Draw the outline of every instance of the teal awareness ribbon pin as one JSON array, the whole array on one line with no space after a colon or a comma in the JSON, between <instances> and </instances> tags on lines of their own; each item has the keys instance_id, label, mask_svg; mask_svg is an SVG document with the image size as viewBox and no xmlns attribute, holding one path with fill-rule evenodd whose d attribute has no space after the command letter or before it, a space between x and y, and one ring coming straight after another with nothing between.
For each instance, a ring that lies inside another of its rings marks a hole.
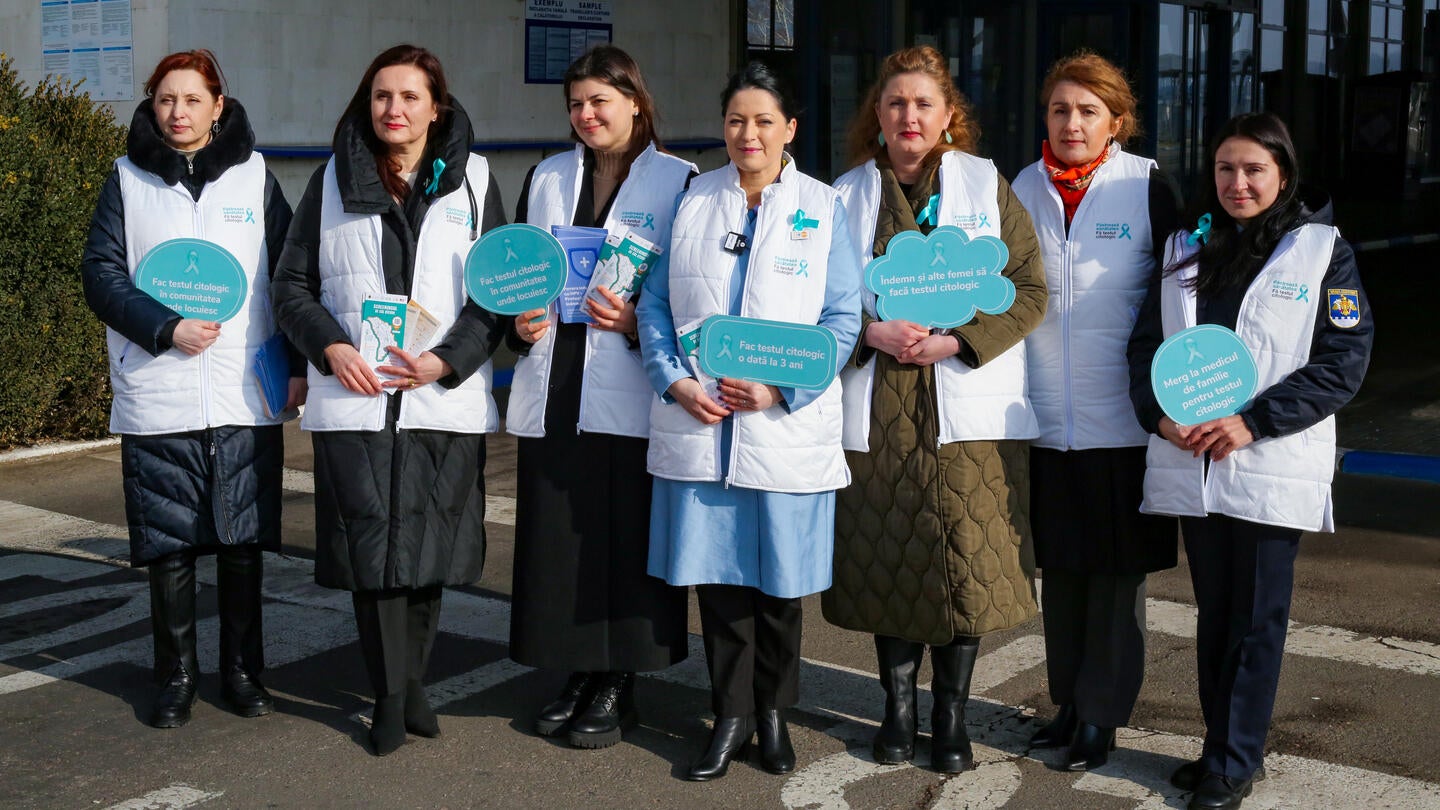
<instances>
[{"instance_id":1,"label":"teal awareness ribbon pin","mask_svg":"<svg viewBox=\"0 0 1440 810\"><path fill-rule=\"evenodd\" d=\"M655 217L653 213L646 213L643 227L650 230L655 230L655 223L654 221Z\"/></svg>"},{"instance_id":2,"label":"teal awareness ribbon pin","mask_svg":"<svg viewBox=\"0 0 1440 810\"><path fill-rule=\"evenodd\" d=\"M1186 239L1187 244L1192 246L1198 243L1203 244L1208 243L1212 222L1212 214L1206 213L1200 217L1197 224L1198 226Z\"/></svg>"},{"instance_id":3,"label":"teal awareness ribbon pin","mask_svg":"<svg viewBox=\"0 0 1440 810\"><path fill-rule=\"evenodd\" d=\"M806 219L806 213L801 209L797 209L793 217L793 230L796 232L801 232L811 227L818 227L820 223L818 219Z\"/></svg>"},{"instance_id":4,"label":"teal awareness ribbon pin","mask_svg":"<svg viewBox=\"0 0 1440 810\"><path fill-rule=\"evenodd\" d=\"M443 159L436 158L432 164L433 174L432 180L425 189L425 193L429 195L434 195L438 190L440 177L446 165Z\"/></svg>"},{"instance_id":5,"label":"teal awareness ribbon pin","mask_svg":"<svg viewBox=\"0 0 1440 810\"><path fill-rule=\"evenodd\" d=\"M939 193L931 196L916 218L917 225L938 225L938 214L940 199Z\"/></svg>"},{"instance_id":6,"label":"teal awareness ribbon pin","mask_svg":"<svg viewBox=\"0 0 1440 810\"><path fill-rule=\"evenodd\" d=\"M1130 239L1133 240L1131 233L1130 225L1126 223L1122 223L1120 232L1118 238Z\"/></svg>"},{"instance_id":7,"label":"teal awareness ribbon pin","mask_svg":"<svg viewBox=\"0 0 1440 810\"><path fill-rule=\"evenodd\" d=\"M1307 284L1300 284L1297 297L1297 301L1307 302L1309 301L1308 296L1309 290Z\"/></svg>"}]
</instances>

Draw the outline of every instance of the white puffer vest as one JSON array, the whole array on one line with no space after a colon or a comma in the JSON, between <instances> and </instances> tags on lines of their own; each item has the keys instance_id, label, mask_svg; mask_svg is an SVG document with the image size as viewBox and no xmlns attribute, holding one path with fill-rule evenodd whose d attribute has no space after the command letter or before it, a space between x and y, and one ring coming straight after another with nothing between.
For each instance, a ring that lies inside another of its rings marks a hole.
<instances>
[{"instance_id":1,"label":"white puffer vest","mask_svg":"<svg viewBox=\"0 0 1440 810\"><path fill-rule=\"evenodd\" d=\"M321 230L318 261L321 281L320 302L346 331L354 345L360 346L360 313L364 297L386 293L381 257L382 227L379 215L345 213L332 158L325 171L321 210ZM463 186L432 202L420 227L410 296L440 321L432 342L443 340L466 302L462 269L472 243L467 216L447 215L447 210L469 212L470 201ZM447 390L435 382L394 396L403 396L397 427L468 433L493 432L499 421L491 390L492 362L488 362L457 387ZM301 427L311 431L377 431L384 428L389 395L369 396L349 392L333 375L323 375L311 365L309 372L309 392ZM484 192L490 186L486 159L470 154L466 173L480 209L475 212L476 222L483 221Z\"/></svg>"},{"instance_id":2,"label":"white puffer vest","mask_svg":"<svg viewBox=\"0 0 1440 810\"><path fill-rule=\"evenodd\" d=\"M256 152L244 163L232 167L205 185L197 202L180 182L168 187L158 175L140 169L124 156L115 162L123 199L127 261L132 280L143 257L159 243L182 237L202 239L217 244L236 258L247 275L247 299L237 314L222 325L219 339L200 355L190 356L176 347L154 356L107 327L107 339L113 395L110 426L112 433L138 435L174 433L225 425L268 425L283 421L266 416L263 397L249 367L259 346L276 332L270 307L268 258L263 211L266 170L263 158Z\"/></svg>"},{"instance_id":3,"label":"white puffer vest","mask_svg":"<svg viewBox=\"0 0 1440 810\"><path fill-rule=\"evenodd\" d=\"M649 436L649 412L656 397L647 380L639 352L630 350L623 335L587 327L578 430L644 438ZM676 201L694 167L690 162L656 151L653 144L634 160L625 183L620 187L604 224L613 234L627 229L667 250ZM531 178L526 221L548 231L553 226L571 224L583 180L584 146L579 144L573 151L554 155L538 164ZM516 361L506 420L506 432L525 437L543 437L555 330L550 330ZM557 304L549 307L551 324L558 323Z\"/></svg>"},{"instance_id":4,"label":"white puffer vest","mask_svg":"<svg viewBox=\"0 0 1440 810\"><path fill-rule=\"evenodd\" d=\"M1063 205L1042 160L1023 170L1014 182L1014 192L1032 215L1045 265L1049 297L1045 321L1026 338L1030 395L1041 430L1036 446L1060 450L1143 446L1149 437L1137 421L1128 394L1127 343L1155 267L1149 208L1150 176L1156 162L1121 152L1117 145L1115 153L1096 172L1066 235Z\"/></svg>"},{"instance_id":5,"label":"white puffer vest","mask_svg":"<svg viewBox=\"0 0 1440 810\"><path fill-rule=\"evenodd\" d=\"M1029 439L1039 434L1027 392L1025 346L1023 341L978 369L968 367L952 355L934 364L935 372L940 444L972 440ZM999 175L992 162L957 150L943 154L939 171L940 201L939 224L959 226L970 235L1000 237L1002 232L997 195ZM881 196L880 173L873 160L846 172L835 183L847 210L852 239L862 267L872 261L876 226ZM859 369L849 365L840 372L844 388L844 449L867 452L875 365L873 360ZM875 295L867 289L862 292L865 312L875 318Z\"/></svg>"},{"instance_id":6,"label":"white puffer vest","mask_svg":"<svg viewBox=\"0 0 1440 810\"><path fill-rule=\"evenodd\" d=\"M779 180L762 191L739 316L816 325L822 313L833 228L845 225L833 221L836 199L835 190L797 171L788 158ZM851 480L841 449L841 387L837 379L817 400L791 414L778 404L762 412L738 412L732 415L733 427L727 485L789 493L811 493L839 489ZM672 232L669 269L671 311L677 325L729 311L729 287L739 259L721 247L727 232L743 232L748 207L735 167L731 164L695 178L680 204ZM648 467L653 476L685 481L717 481L722 478L721 427L702 424L679 405L655 399L652 409ZM792 239L794 215L799 210L821 223L808 229L808 239Z\"/></svg>"},{"instance_id":7,"label":"white puffer vest","mask_svg":"<svg viewBox=\"0 0 1440 810\"><path fill-rule=\"evenodd\" d=\"M1142 512L1190 517L1216 513L1259 523L1310 531L1333 531L1331 488L1335 455L1335 420L1333 415L1302 431L1285 437L1260 439L1210 464L1207 476L1201 459L1154 435L1149 440ZM1323 294L1323 278L1330 264L1337 230L1328 225L1306 224L1284 236L1244 296L1235 330L1254 357L1257 368L1257 395L1308 363L1319 303L1292 291L1309 289L1311 297ZM1194 265L1162 279L1162 323L1166 336L1196 324L1196 298L1193 289L1181 284L1195 273ZM1183 235L1177 234L1167 247L1166 266L1187 250Z\"/></svg>"}]
</instances>

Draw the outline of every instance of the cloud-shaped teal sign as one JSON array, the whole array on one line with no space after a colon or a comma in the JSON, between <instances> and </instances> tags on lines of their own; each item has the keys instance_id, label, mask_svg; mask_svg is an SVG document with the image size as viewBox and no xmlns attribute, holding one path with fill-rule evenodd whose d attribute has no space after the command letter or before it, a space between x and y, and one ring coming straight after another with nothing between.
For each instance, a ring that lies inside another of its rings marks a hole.
<instances>
[{"instance_id":1,"label":"cloud-shaped teal sign","mask_svg":"<svg viewBox=\"0 0 1440 810\"><path fill-rule=\"evenodd\" d=\"M1016 291L1013 283L1000 274L1009 258L1007 245L993 235L970 238L961 228L941 225L926 236L913 231L903 232L890 240L885 254L866 265L864 280L867 288L877 296L877 312L882 320L908 320L928 327L949 328L968 323L977 311L993 314L1004 312L1014 303Z\"/></svg>"}]
</instances>

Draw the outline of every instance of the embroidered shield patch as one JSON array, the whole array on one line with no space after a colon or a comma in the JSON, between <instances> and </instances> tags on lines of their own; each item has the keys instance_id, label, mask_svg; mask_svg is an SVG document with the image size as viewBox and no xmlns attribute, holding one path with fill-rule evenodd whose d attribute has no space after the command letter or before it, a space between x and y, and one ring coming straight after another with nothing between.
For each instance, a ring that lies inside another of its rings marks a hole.
<instances>
[{"instance_id":1,"label":"embroidered shield patch","mask_svg":"<svg viewBox=\"0 0 1440 810\"><path fill-rule=\"evenodd\" d=\"M1331 323L1340 328L1354 328L1360 321L1360 304L1357 290L1332 288L1327 290L1328 308L1328 316Z\"/></svg>"}]
</instances>

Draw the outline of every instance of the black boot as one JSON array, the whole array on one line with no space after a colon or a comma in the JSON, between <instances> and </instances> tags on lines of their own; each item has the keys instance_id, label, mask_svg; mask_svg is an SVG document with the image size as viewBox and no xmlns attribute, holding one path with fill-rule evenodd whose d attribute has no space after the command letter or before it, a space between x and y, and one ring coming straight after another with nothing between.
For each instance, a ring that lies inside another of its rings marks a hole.
<instances>
[{"instance_id":1,"label":"black boot","mask_svg":"<svg viewBox=\"0 0 1440 810\"><path fill-rule=\"evenodd\" d=\"M756 713L757 736L762 767L768 772L774 774L785 774L794 771L796 757L783 715L779 709L762 709Z\"/></svg>"},{"instance_id":2,"label":"black boot","mask_svg":"<svg viewBox=\"0 0 1440 810\"><path fill-rule=\"evenodd\" d=\"M274 706L273 699L259 681L259 674L264 669L261 605L262 556L257 545L221 548L217 556L217 575L220 633L220 671L222 682L222 698L235 713L243 717L255 717L272 713Z\"/></svg>"},{"instance_id":3,"label":"black boot","mask_svg":"<svg viewBox=\"0 0 1440 810\"><path fill-rule=\"evenodd\" d=\"M406 731L404 720L404 704L405 694L403 691L377 699L372 717L370 736L373 753L377 756L385 756L395 751L406 741Z\"/></svg>"},{"instance_id":4,"label":"black boot","mask_svg":"<svg viewBox=\"0 0 1440 810\"><path fill-rule=\"evenodd\" d=\"M624 731L634 727L639 722L634 703L635 674L628 672L610 672L601 676L595 696L587 708L572 721L568 738L571 745L579 748L594 749L608 747L620 741Z\"/></svg>"},{"instance_id":5,"label":"black boot","mask_svg":"<svg viewBox=\"0 0 1440 810\"><path fill-rule=\"evenodd\" d=\"M186 551L156 561L149 566L149 575L152 610L152 632L154 643L154 678L161 686L148 723L155 728L177 728L189 721L198 685L199 670L196 652L196 620L195 567L194 558Z\"/></svg>"},{"instance_id":6,"label":"black boot","mask_svg":"<svg viewBox=\"0 0 1440 810\"><path fill-rule=\"evenodd\" d=\"M1085 771L1100 767L1107 763L1109 752L1116 748L1116 736L1115 729L1095 726L1087 723L1080 723L1068 752L1065 766L1068 771Z\"/></svg>"},{"instance_id":7,"label":"black boot","mask_svg":"<svg viewBox=\"0 0 1440 810\"><path fill-rule=\"evenodd\" d=\"M1033 734L1030 740L1030 747L1042 749L1068 746L1074 738L1078 717L1073 704L1063 704L1058 707L1057 717Z\"/></svg>"},{"instance_id":8,"label":"black boot","mask_svg":"<svg viewBox=\"0 0 1440 810\"><path fill-rule=\"evenodd\" d=\"M730 762L737 756L744 757L748 748L750 739L754 732L754 718L752 714L739 717L717 717L707 750L704 755L692 765L685 777L688 781L708 781L721 778L727 773Z\"/></svg>"},{"instance_id":9,"label":"black boot","mask_svg":"<svg viewBox=\"0 0 1440 810\"><path fill-rule=\"evenodd\" d=\"M593 699L600 680L596 675L586 672L577 672L571 674L565 685L555 699L542 708L535 721L536 732L542 736L557 736L562 733L568 733L568 726L572 719L587 708Z\"/></svg>"},{"instance_id":10,"label":"black boot","mask_svg":"<svg viewBox=\"0 0 1440 810\"><path fill-rule=\"evenodd\" d=\"M933 669L932 692L934 703L932 715L932 768L942 773L959 773L974 767L973 749L965 727L965 707L968 697L974 665L978 654L979 639L961 636L945 646L931 648Z\"/></svg>"},{"instance_id":11,"label":"black boot","mask_svg":"<svg viewBox=\"0 0 1440 810\"><path fill-rule=\"evenodd\" d=\"M878 635L874 637L881 684L886 696L884 719L873 741L872 750L875 761L882 764L897 764L913 760L917 730L917 673L924 650L924 644L893 637Z\"/></svg>"},{"instance_id":12,"label":"black boot","mask_svg":"<svg viewBox=\"0 0 1440 810\"><path fill-rule=\"evenodd\" d=\"M438 631L438 618L442 588L421 589L408 597L407 608L407 679L405 684L404 723L406 730L421 737L436 738L441 734L438 718L429 703L422 679L428 666L428 659Z\"/></svg>"},{"instance_id":13,"label":"black boot","mask_svg":"<svg viewBox=\"0 0 1440 810\"><path fill-rule=\"evenodd\" d=\"M1240 780L1230 778L1214 773L1206 773L1199 780L1187 805L1187 810L1235 810L1241 806L1243 799L1249 796L1253 787L1253 778Z\"/></svg>"},{"instance_id":14,"label":"black boot","mask_svg":"<svg viewBox=\"0 0 1440 810\"><path fill-rule=\"evenodd\" d=\"M1183 764L1173 771L1169 778L1170 784L1181 790L1188 792L1194 791L1205 773L1202 764L1202 760L1194 760ZM1266 777L1266 771L1262 763L1252 775L1251 782L1265 781Z\"/></svg>"}]
</instances>

